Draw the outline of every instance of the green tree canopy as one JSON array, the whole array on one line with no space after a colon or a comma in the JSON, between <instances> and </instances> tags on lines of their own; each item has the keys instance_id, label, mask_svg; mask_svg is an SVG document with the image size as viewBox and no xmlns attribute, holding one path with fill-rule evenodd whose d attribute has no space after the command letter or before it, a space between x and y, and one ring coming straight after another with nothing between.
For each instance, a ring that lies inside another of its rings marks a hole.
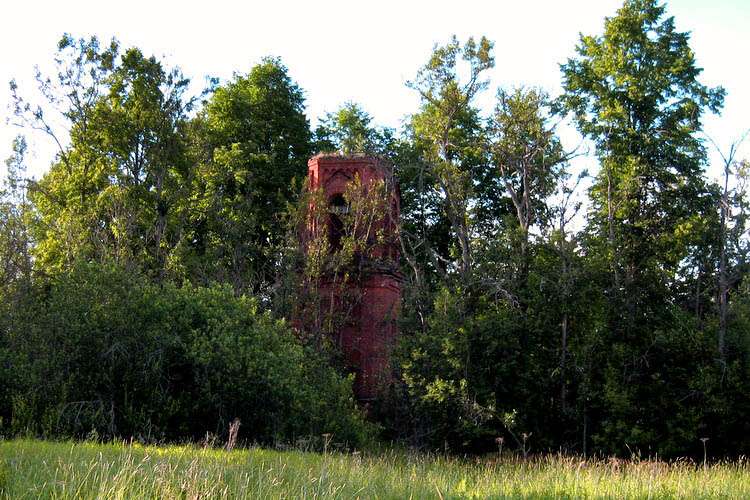
<instances>
[{"instance_id":1,"label":"green tree canopy","mask_svg":"<svg viewBox=\"0 0 750 500\"><path fill-rule=\"evenodd\" d=\"M391 155L394 139L392 130L385 128L377 128L372 123L372 118L359 104L348 102L340 107L336 112L328 113L316 129L315 133L318 151L338 151L344 154L355 154L360 153L387 156Z\"/></svg>"},{"instance_id":2,"label":"green tree canopy","mask_svg":"<svg viewBox=\"0 0 750 500\"><path fill-rule=\"evenodd\" d=\"M562 65L564 93L559 102L564 110L572 112L580 132L594 141L601 166L591 189L587 245L589 254L601 264L607 276L602 285L607 301L603 338L610 349L601 358L598 382L601 410L607 413L596 438L609 443L622 442L669 450L675 436L660 415L673 414L671 426L696 432L693 400L706 394L688 389L691 382L680 366L705 363L705 345L690 348L692 324L673 306L671 288L677 278L678 265L686 259L706 217L712 217L715 200L702 174L707 154L697 134L701 131L703 112L720 110L725 90L708 88L697 80L701 72L689 44L689 34L677 31L673 18L665 16L665 7L654 0L626 0L615 16L606 19L602 36L582 36L576 56ZM669 377L675 384L662 383Z\"/></svg>"},{"instance_id":3,"label":"green tree canopy","mask_svg":"<svg viewBox=\"0 0 750 500\"><path fill-rule=\"evenodd\" d=\"M591 190L592 206L592 230L608 243L612 270L619 280L648 288L652 284L664 285L685 253L686 243L697 207L707 190L701 172L707 156L697 134L701 129L701 117L705 110L717 112L723 103L724 89L710 89L698 81L701 69L696 66L693 52L688 44L690 34L676 31L673 17L664 18L665 7L654 0L627 0L616 16L606 19L603 36L582 36L577 51L579 56L562 65L564 91L559 102L565 110L571 111L581 132L595 142L602 167Z\"/></svg>"},{"instance_id":4,"label":"green tree canopy","mask_svg":"<svg viewBox=\"0 0 750 500\"><path fill-rule=\"evenodd\" d=\"M16 114L50 135L60 147L56 160L41 180L31 186L31 197L37 214L34 226L35 252L38 266L46 272L57 272L70 266L73 261L81 257L97 260L114 259L128 266L142 268L163 277L171 250L176 243L175 208L188 174L182 129L192 102L184 96L188 81L177 69L168 70L153 57L145 57L138 48L129 49L120 56L119 45L114 41L103 50L95 38L77 41L67 35L60 41L57 58L58 74L53 83L39 75L40 88L51 105L69 104L63 111L70 139L69 145L63 145L62 134L53 129L43 107L33 108L16 96Z\"/></svg>"},{"instance_id":5,"label":"green tree canopy","mask_svg":"<svg viewBox=\"0 0 750 500\"><path fill-rule=\"evenodd\" d=\"M189 224L183 242L181 264L188 275L199 282L224 281L231 282L237 291L262 289L272 278L273 247L281 241L280 218L287 202L294 196L292 179L300 181L306 173L306 163L312 151L311 133L304 112L303 91L290 79L287 68L278 59L266 58L246 75L235 75L232 81L216 89L192 125L196 167L190 203L186 207Z\"/></svg>"}]
</instances>

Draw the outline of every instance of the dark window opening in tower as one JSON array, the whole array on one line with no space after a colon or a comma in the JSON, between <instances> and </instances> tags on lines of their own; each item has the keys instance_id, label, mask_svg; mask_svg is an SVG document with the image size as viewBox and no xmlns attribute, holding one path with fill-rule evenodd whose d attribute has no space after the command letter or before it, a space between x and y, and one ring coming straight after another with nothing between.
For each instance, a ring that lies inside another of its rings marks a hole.
<instances>
[{"instance_id":1,"label":"dark window opening in tower","mask_svg":"<svg viewBox=\"0 0 750 500\"><path fill-rule=\"evenodd\" d=\"M349 206L344 198L342 194L336 194L330 198L329 205L329 228L328 226L329 241L332 251L337 251L341 249L342 245L341 241L344 235L345 231L344 223L342 218L349 213Z\"/></svg>"}]
</instances>

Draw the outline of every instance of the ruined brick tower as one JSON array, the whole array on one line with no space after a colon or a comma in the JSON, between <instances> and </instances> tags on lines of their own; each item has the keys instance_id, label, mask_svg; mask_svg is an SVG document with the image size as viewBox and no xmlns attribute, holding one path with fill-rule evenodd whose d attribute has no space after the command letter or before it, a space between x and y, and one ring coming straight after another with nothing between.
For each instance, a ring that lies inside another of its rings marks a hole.
<instances>
[{"instance_id":1,"label":"ruined brick tower","mask_svg":"<svg viewBox=\"0 0 750 500\"><path fill-rule=\"evenodd\" d=\"M396 236L399 213L398 187L394 181L392 164L381 159L362 155L349 156L319 153L308 161L309 186L313 190L320 189L327 204L326 228L318 228L324 229L332 252L338 252L344 227L342 221L343 214L349 215L349 206L345 197L348 187L357 179L366 197L370 187L382 182L384 199L375 221L373 234L385 234L362 255L356 255L356 278L342 286L332 283L333 277L325 277L321 286L324 294L331 291L328 302L344 319L334 327L333 339L343 354L346 364L355 374L355 394L361 402L375 399L380 389L388 383L391 374L389 360L391 351L398 332L397 320L400 308L402 277L398 269L399 251Z\"/></svg>"}]
</instances>

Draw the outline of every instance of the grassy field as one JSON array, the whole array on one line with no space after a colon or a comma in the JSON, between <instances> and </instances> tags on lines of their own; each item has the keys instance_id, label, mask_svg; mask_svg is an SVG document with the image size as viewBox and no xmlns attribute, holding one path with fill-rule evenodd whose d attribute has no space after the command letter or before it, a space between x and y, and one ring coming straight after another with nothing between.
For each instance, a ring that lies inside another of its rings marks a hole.
<instances>
[{"instance_id":1,"label":"grassy field","mask_svg":"<svg viewBox=\"0 0 750 500\"><path fill-rule=\"evenodd\" d=\"M27 440L0 441L0 497L5 498L287 498L603 498L750 498L750 464L745 462L714 464L705 469L690 463L667 464L660 462L583 461L567 457L551 456L523 461L508 459L463 460L395 452L370 457L356 454L285 452L260 449L225 451L184 446L151 447L133 444L57 443Z\"/></svg>"}]
</instances>

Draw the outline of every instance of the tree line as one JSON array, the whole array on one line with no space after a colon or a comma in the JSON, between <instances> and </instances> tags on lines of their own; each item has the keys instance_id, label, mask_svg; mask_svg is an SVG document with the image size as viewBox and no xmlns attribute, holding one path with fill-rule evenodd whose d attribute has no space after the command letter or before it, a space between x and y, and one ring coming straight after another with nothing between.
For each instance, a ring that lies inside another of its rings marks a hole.
<instances>
[{"instance_id":1,"label":"tree line","mask_svg":"<svg viewBox=\"0 0 750 500\"><path fill-rule=\"evenodd\" d=\"M421 99L400 130L377 126L361 105L352 102L325 116L313 131L305 115L303 91L280 60L272 57L223 83L214 80L200 96L188 96L189 81L179 70L134 48L64 35L57 48L54 75L36 74L42 102L29 102L11 82L15 122L43 133L59 148L53 164L39 181L26 179L27 147L23 137L16 140L0 202L0 432L63 435L139 436L145 439L200 438L207 431L221 433L232 418L240 417L247 440L286 442L327 432L356 447L377 437L432 449L481 452L503 443L522 452L560 449L573 453L688 455L708 450L717 455L747 454L750 404L750 316L747 272L747 162L738 158L741 134L722 158L720 183L707 177L707 149L716 145L702 133L702 116L721 111L725 90L704 86L688 39L656 0L627 0L597 36L582 35L573 55L560 67L563 91L556 97L539 88L501 86L493 109L486 114L475 102L489 87L495 47L485 37L439 44L407 84ZM365 416L352 400L351 379L332 345L299 333L290 324L319 272L299 241L300 218L312 194L303 190L307 158L320 150L377 155L391 160L401 189L401 223L397 234L404 284L400 339L393 356L394 382ZM569 118L593 148L597 172L574 172L570 162L585 151L563 147L556 124Z\"/></svg>"}]
</instances>

